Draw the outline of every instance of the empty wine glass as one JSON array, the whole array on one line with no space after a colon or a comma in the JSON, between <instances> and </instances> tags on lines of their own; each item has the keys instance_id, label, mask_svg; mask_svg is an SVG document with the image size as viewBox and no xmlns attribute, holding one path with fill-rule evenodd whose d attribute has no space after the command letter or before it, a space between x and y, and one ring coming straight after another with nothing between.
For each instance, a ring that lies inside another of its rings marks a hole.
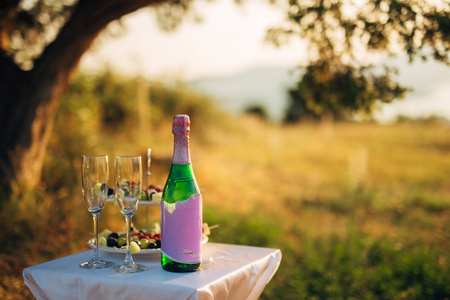
<instances>
[{"instance_id":1,"label":"empty wine glass","mask_svg":"<svg viewBox=\"0 0 450 300\"><path fill-rule=\"evenodd\" d=\"M102 260L98 248L98 224L99 214L103 211L107 196L109 174L108 161L108 155L88 156L84 155L82 163L82 189L85 201L88 207L88 210L92 213L94 226L95 247L91 260L80 264L81 267L91 269L100 269L112 266L113 262Z\"/></svg>"},{"instance_id":2,"label":"empty wine glass","mask_svg":"<svg viewBox=\"0 0 450 300\"><path fill-rule=\"evenodd\" d=\"M141 164L141 156L115 156L115 194L118 201L121 212L124 214L126 222L127 240L127 248L125 260L122 265L114 267L113 270L122 273L133 273L143 271L147 269L144 265L135 264L132 258L131 249L131 233L130 235L132 217L137 210L141 192L142 165Z\"/></svg>"}]
</instances>

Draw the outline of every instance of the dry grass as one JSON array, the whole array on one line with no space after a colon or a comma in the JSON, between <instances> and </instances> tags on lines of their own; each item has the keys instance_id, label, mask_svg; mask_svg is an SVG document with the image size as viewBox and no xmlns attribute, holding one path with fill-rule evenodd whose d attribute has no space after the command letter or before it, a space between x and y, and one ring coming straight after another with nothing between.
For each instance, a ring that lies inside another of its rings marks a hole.
<instances>
[{"instance_id":1,"label":"dry grass","mask_svg":"<svg viewBox=\"0 0 450 300\"><path fill-rule=\"evenodd\" d=\"M306 232L314 236L347 235L349 222L354 222L363 233L374 239L385 237L393 241L416 238L430 245L434 243L448 247L450 212L450 157L447 150L450 146L450 128L445 124L409 124L389 125L367 124L338 124L304 125L285 127L272 126L248 118L245 122L245 131L238 134L221 134L209 148L194 144L192 152L197 179L203 190L205 206L218 210L244 214L260 214L282 220L279 224L283 236L290 237L290 243L298 244L299 235Z\"/></svg>"}]
</instances>

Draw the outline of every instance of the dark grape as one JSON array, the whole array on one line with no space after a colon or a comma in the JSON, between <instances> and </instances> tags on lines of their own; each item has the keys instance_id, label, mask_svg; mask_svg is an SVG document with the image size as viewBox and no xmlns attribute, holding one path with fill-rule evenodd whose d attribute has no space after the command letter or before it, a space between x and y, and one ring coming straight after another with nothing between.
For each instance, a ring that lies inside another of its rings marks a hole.
<instances>
[{"instance_id":1,"label":"dark grape","mask_svg":"<svg viewBox=\"0 0 450 300\"><path fill-rule=\"evenodd\" d=\"M112 237L109 237L107 240L107 246L110 247L117 247L118 245L117 239Z\"/></svg>"},{"instance_id":2,"label":"dark grape","mask_svg":"<svg viewBox=\"0 0 450 300\"><path fill-rule=\"evenodd\" d=\"M113 238L117 240L119 237L118 233L114 232L112 233L107 237L109 238Z\"/></svg>"}]
</instances>

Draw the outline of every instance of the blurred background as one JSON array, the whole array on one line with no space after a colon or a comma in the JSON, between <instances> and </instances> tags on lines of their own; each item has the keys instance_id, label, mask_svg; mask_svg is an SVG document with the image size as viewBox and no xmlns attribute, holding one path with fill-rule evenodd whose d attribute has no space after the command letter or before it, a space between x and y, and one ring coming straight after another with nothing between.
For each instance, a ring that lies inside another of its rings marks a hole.
<instances>
[{"instance_id":1,"label":"blurred background","mask_svg":"<svg viewBox=\"0 0 450 300\"><path fill-rule=\"evenodd\" d=\"M221 225L212 231L208 241L267 247L282 249L281 266L260 297L266 299L450 299L450 154L450 132L449 3L445 1L269 1L168 1L161 4L148 0L149 8L132 0L108 19L93 19L88 12L102 9L114 11L107 1L8 1L0 6L1 72L2 171L2 184L0 208L0 299L33 299L22 279L23 268L90 248L86 245L92 234L92 220L82 198L80 179L82 154L109 154L111 185L113 176L112 159L115 155L142 155L145 163L147 148L152 148L151 183L163 186L168 175L173 151L172 119L175 114L188 114L191 119L191 153L194 171L203 195L204 222ZM100 230L107 228L117 232L125 226L119 208L109 202L100 216ZM133 218L135 226L145 228L147 210L140 208ZM149 210L151 220L159 223L160 213L157 208ZM34 128L42 128L42 137L36 139ZM41 145L35 152L26 151L30 145Z\"/></svg>"}]
</instances>

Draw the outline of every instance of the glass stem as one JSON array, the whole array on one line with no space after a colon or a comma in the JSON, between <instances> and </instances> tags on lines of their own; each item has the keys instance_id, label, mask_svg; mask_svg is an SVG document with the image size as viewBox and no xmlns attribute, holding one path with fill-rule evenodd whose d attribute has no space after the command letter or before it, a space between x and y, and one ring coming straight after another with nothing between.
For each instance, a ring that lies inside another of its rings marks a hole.
<instances>
[{"instance_id":1,"label":"glass stem","mask_svg":"<svg viewBox=\"0 0 450 300\"><path fill-rule=\"evenodd\" d=\"M147 205L146 210L146 225L147 233L148 233L150 232L149 227L149 208Z\"/></svg>"},{"instance_id":2,"label":"glass stem","mask_svg":"<svg viewBox=\"0 0 450 300\"><path fill-rule=\"evenodd\" d=\"M97 214L93 214L94 231L95 243L95 247L94 252L92 258L93 261L97 261L101 260L101 257L100 257L98 245L99 245L98 228L98 223L99 215Z\"/></svg>"},{"instance_id":3,"label":"glass stem","mask_svg":"<svg viewBox=\"0 0 450 300\"><path fill-rule=\"evenodd\" d=\"M131 253L131 225L132 217L130 216L125 216L127 233L127 250L125 259L124 264L128 265L129 264L134 264Z\"/></svg>"}]
</instances>

